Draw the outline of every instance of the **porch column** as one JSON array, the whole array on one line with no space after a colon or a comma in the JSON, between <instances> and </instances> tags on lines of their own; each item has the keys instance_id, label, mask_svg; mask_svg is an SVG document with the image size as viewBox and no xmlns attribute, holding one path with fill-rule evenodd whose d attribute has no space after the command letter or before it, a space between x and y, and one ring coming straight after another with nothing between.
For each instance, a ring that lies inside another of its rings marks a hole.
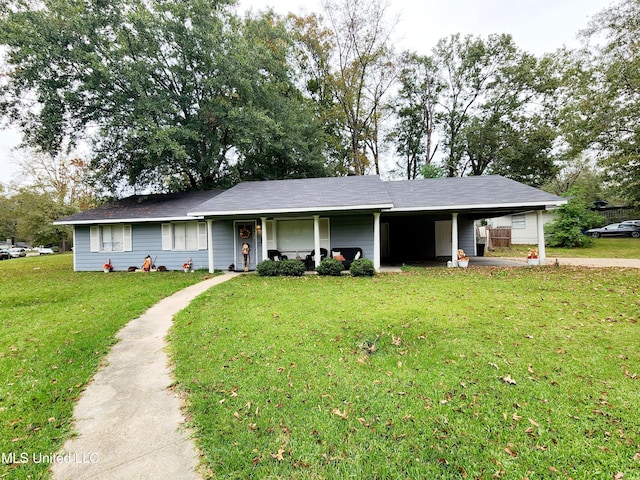
<instances>
[{"instance_id":1,"label":"porch column","mask_svg":"<svg viewBox=\"0 0 640 480\"><path fill-rule=\"evenodd\" d=\"M540 264L544 266L546 259L546 254L544 232L543 215L543 210L537 210L537 228L538 250L538 255Z\"/></svg>"},{"instance_id":2,"label":"porch column","mask_svg":"<svg viewBox=\"0 0 640 480\"><path fill-rule=\"evenodd\" d=\"M315 267L319 266L321 262L320 239L320 232L319 215L313 215L314 225L314 259Z\"/></svg>"},{"instance_id":3,"label":"porch column","mask_svg":"<svg viewBox=\"0 0 640 480\"><path fill-rule=\"evenodd\" d=\"M452 234L451 232L452 246L451 259L454 266L458 266L457 251L459 247L458 238L458 213L453 212L452 215Z\"/></svg>"},{"instance_id":4,"label":"porch column","mask_svg":"<svg viewBox=\"0 0 640 480\"><path fill-rule=\"evenodd\" d=\"M261 243L262 261L268 259L268 255L267 234L267 217L261 217Z\"/></svg>"},{"instance_id":5,"label":"porch column","mask_svg":"<svg viewBox=\"0 0 640 480\"><path fill-rule=\"evenodd\" d=\"M376 272L380 272L381 262L381 254L380 221L380 212L374 212L374 229L373 233L374 237L374 248L373 257L374 268Z\"/></svg>"},{"instance_id":6,"label":"porch column","mask_svg":"<svg viewBox=\"0 0 640 480\"><path fill-rule=\"evenodd\" d=\"M215 268L214 267L213 234L213 220L207 220L207 241L208 259L208 263L209 273L214 273Z\"/></svg>"}]
</instances>

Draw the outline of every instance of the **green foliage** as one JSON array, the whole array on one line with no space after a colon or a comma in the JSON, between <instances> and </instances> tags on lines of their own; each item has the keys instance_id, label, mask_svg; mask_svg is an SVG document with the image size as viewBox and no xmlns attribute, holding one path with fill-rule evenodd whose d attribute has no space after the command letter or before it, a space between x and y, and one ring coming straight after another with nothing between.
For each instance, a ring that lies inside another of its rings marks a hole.
<instances>
[{"instance_id":1,"label":"green foliage","mask_svg":"<svg viewBox=\"0 0 640 480\"><path fill-rule=\"evenodd\" d=\"M344 270L344 266L342 262L338 260L331 258L324 258L321 262L316 268L316 272L320 275L329 276L340 276L342 271Z\"/></svg>"},{"instance_id":2,"label":"green foliage","mask_svg":"<svg viewBox=\"0 0 640 480\"><path fill-rule=\"evenodd\" d=\"M304 275L306 269L303 261L294 259L287 259L275 263L278 263L278 274L284 276L300 276Z\"/></svg>"},{"instance_id":3,"label":"green foliage","mask_svg":"<svg viewBox=\"0 0 640 480\"><path fill-rule=\"evenodd\" d=\"M350 267L350 272L352 276L374 276L376 272L375 273L375 268L373 263L370 259L366 258L361 258L353 261Z\"/></svg>"},{"instance_id":4,"label":"green foliage","mask_svg":"<svg viewBox=\"0 0 640 480\"><path fill-rule=\"evenodd\" d=\"M232 1L191 0L187 2L116 0L108 4L99 0L55 0L42 5L31 2L11 2L15 6L0 18L0 42L8 46L8 72L2 114L20 119L26 143L55 155L67 141L87 138L84 125L100 125L93 149L92 169L101 185L114 190L125 182L135 186L179 190L224 187L246 178L284 178L314 176L325 174L321 130L308 100L304 99L292 81L287 60L292 44L281 19L269 13L240 20L229 7ZM37 110L24 105L24 99L37 98L43 108L28 117L22 113ZM228 155L232 149L239 162L231 166Z\"/></svg>"},{"instance_id":5,"label":"green foliage","mask_svg":"<svg viewBox=\"0 0 640 480\"><path fill-rule=\"evenodd\" d=\"M278 262L268 259L257 264L256 269L257 273L261 276L278 276Z\"/></svg>"},{"instance_id":6,"label":"green foliage","mask_svg":"<svg viewBox=\"0 0 640 480\"><path fill-rule=\"evenodd\" d=\"M259 275L264 276L300 276L304 275L306 269L303 261L292 259L287 259L279 261L276 261L268 259L261 262L255 267Z\"/></svg>"},{"instance_id":7,"label":"green foliage","mask_svg":"<svg viewBox=\"0 0 640 480\"><path fill-rule=\"evenodd\" d=\"M589 246L592 242L592 238L581 233L587 229L602 225L603 217L592 211L582 202L577 199L572 199L565 205L558 209L555 219L544 227L547 235L547 245L554 247L566 247L568 248Z\"/></svg>"},{"instance_id":8,"label":"green foliage","mask_svg":"<svg viewBox=\"0 0 640 480\"><path fill-rule=\"evenodd\" d=\"M178 388L188 396L189 415L206 470L212 478L366 478L483 479L495 476L517 479L538 477L611 478L610 471L634 477L640 420L636 409L640 361L637 351L637 287L640 283L640 269L548 268L415 269L399 275L378 275L373 282L356 282L348 278L309 276L265 282L256 276L236 279L211 289L175 318L170 340ZM213 315L225 322L210 322Z\"/></svg>"},{"instance_id":9,"label":"green foliage","mask_svg":"<svg viewBox=\"0 0 640 480\"><path fill-rule=\"evenodd\" d=\"M446 173L443 168L437 165L432 164L428 164L421 167L420 173L424 179L442 178L446 176Z\"/></svg>"},{"instance_id":10,"label":"green foliage","mask_svg":"<svg viewBox=\"0 0 640 480\"><path fill-rule=\"evenodd\" d=\"M115 334L126 323L139 316L162 298L204 279L208 272L185 275L181 272L144 275L117 273L106 275L102 272L78 273L72 271L73 256L59 255L30 257L0 262L0 283L3 287L0 302L0 377L4 379L0 388L0 452L10 452L48 455L59 450L65 441L73 435L73 407L116 340ZM48 462L30 462L16 465L0 463L0 478L24 479L47 478Z\"/></svg>"}]
</instances>

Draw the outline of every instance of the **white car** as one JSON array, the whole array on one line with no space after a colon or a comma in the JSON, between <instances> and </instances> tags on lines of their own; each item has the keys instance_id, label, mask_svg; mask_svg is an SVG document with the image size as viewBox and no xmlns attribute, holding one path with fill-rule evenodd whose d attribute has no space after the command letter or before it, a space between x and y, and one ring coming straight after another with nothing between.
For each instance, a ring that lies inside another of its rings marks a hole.
<instances>
[{"instance_id":1,"label":"white car","mask_svg":"<svg viewBox=\"0 0 640 480\"><path fill-rule=\"evenodd\" d=\"M39 255L49 255L54 253L53 249L49 247L41 247L37 250L39 251Z\"/></svg>"},{"instance_id":2,"label":"white car","mask_svg":"<svg viewBox=\"0 0 640 480\"><path fill-rule=\"evenodd\" d=\"M13 247L9 249L9 254L11 258L15 258L24 257L26 256L26 249L22 247Z\"/></svg>"}]
</instances>

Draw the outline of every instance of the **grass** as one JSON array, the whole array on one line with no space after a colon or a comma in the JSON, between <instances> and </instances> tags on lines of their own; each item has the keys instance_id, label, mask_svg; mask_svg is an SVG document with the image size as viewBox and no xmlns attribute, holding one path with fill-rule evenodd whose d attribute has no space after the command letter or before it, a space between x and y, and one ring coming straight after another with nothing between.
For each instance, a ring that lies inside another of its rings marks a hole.
<instances>
[{"instance_id":1,"label":"grass","mask_svg":"<svg viewBox=\"0 0 640 480\"><path fill-rule=\"evenodd\" d=\"M640 355L638 330L640 270L539 267L507 269L414 269L402 274L365 278L281 278L241 277L212 289L177 316L170 336L178 383L189 399L188 410L202 456L203 471L208 478L280 478L297 479L362 478L561 478L584 479L639 478L640 466Z\"/></svg>"},{"instance_id":2,"label":"grass","mask_svg":"<svg viewBox=\"0 0 640 480\"><path fill-rule=\"evenodd\" d=\"M0 322L2 329L0 336L0 451L4 456L0 465L0 478L44 478L49 465L30 462L20 463L23 453L31 460L34 455L55 453L72 433L71 417L74 404L95 372L101 360L115 341L113 336L122 326L168 295L200 280L206 275L202 272L186 275L181 271L158 274L97 273L73 273L71 255L57 255L49 257L32 257L0 262ZM18 462L10 462L10 454L14 454Z\"/></svg>"},{"instance_id":3,"label":"grass","mask_svg":"<svg viewBox=\"0 0 640 480\"><path fill-rule=\"evenodd\" d=\"M565 257L590 258L629 258L640 259L640 240L632 238L598 238L593 240L593 246L582 248L560 248L546 247L547 258ZM487 256L494 257L526 257L529 249L537 247L534 245L514 245L509 248L498 248L486 253Z\"/></svg>"}]
</instances>

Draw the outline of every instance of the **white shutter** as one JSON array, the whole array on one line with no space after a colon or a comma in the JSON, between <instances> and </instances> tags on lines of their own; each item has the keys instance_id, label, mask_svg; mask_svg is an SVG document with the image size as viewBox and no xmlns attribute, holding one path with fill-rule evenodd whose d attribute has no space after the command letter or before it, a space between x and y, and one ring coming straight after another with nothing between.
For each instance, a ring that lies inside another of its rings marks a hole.
<instances>
[{"instance_id":1,"label":"white shutter","mask_svg":"<svg viewBox=\"0 0 640 480\"><path fill-rule=\"evenodd\" d=\"M93 252L99 252L100 250L100 227L96 226L91 226L90 229L90 251Z\"/></svg>"},{"instance_id":2,"label":"white shutter","mask_svg":"<svg viewBox=\"0 0 640 480\"><path fill-rule=\"evenodd\" d=\"M123 225L123 251L132 251L132 229L131 225Z\"/></svg>"},{"instance_id":3,"label":"white shutter","mask_svg":"<svg viewBox=\"0 0 640 480\"><path fill-rule=\"evenodd\" d=\"M162 250L172 250L172 228L171 224L162 224Z\"/></svg>"},{"instance_id":4,"label":"white shutter","mask_svg":"<svg viewBox=\"0 0 640 480\"><path fill-rule=\"evenodd\" d=\"M330 250L330 237L329 222L329 218L319 218L320 243L320 247L327 249L328 253Z\"/></svg>"},{"instance_id":5,"label":"white shutter","mask_svg":"<svg viewBox=\"0 0 640 480\"><path fill-rule=\"evenodd\" d=\"M206 223L204 222L198 222L197 226L198 226L197 232L198 236L198 250L206 250L207 248L207 234Z\"/></svg>"}]
</instances>

